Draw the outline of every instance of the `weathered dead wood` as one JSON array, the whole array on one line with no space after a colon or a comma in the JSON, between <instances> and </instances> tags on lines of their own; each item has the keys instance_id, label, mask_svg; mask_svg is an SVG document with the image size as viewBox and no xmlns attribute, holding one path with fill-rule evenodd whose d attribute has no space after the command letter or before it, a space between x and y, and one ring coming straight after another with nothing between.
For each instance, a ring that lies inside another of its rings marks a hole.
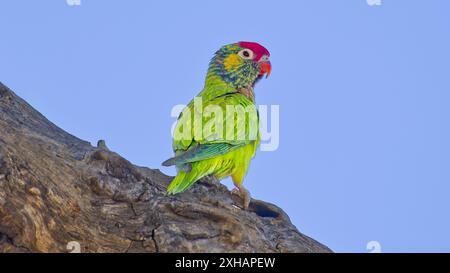
<instances>
[{"instance_id":1,"label":"weathered dead wood","mask_svg":"<svg viewBox=\"0 0 450 273\"><path fill-rule=\"evenodd\" d=\"M96 147L65 132L53 124L0 82L0 252L69 252L73 244L79 244L82 252L330 252L328 248L299 232L291 223L288 216L274 205L253 199L249 211L245 211L235 206L236 201L225 186L202 181L185 193L174 196L166 196L165 189L171 179L157 170L135 166L116 153L109 150L103 141Z\"/></svg>"}]
</instances>

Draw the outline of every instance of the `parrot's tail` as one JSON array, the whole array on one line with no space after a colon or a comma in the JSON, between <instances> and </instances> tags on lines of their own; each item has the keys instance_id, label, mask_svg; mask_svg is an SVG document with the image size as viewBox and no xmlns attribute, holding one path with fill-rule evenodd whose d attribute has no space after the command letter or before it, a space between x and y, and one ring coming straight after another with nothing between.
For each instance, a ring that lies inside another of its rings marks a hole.
<instances>
[{"instance_id":1,"label":"parrot's tail","mask_svg":"<svg viewBox=\"0 0 450 273\"><path fill-rule=\"evenodd\" d=\"M193 170L189 172L185 172L184 170L180 170L177 175L172 181L168 187L167 189L167 193L170 194L176 194L182 192L186 190L193 184L200 179L208 174L197 172Z\"/></svg>"}]
</instances>

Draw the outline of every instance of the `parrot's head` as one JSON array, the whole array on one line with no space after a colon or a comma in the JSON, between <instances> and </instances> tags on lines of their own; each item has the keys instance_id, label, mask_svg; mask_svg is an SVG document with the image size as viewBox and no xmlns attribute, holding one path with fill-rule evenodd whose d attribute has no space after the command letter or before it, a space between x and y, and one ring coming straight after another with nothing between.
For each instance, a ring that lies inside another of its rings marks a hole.
<instances>
[{"instance_id":1,"label":"parrot's head","mask_svg":"<svg viewBox=\"0 0 450 273\"><path fill-rule=\"evenodd\" d=\"M209 76L219 76L221 80L237 88L242 88L253 87L265 74L267 78L271 71L271 64L269 60L270 54L268 50L260 44L253 42L238 42L221 47L215 54L215 55L211 61L208 72Z\"/></svg>"}]
</instances>

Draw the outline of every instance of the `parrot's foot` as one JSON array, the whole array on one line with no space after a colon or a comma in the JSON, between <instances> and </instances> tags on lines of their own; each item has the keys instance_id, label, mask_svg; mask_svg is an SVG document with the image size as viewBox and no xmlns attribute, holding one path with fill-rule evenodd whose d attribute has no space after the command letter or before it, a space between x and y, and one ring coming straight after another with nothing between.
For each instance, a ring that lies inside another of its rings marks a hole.
<instances>
[{"instance_id":1,"label":"parrot's foot","mask_svg":"<svg viewBox=\"0 0 450 273\"><path fill-rule=\"evenodd\" d=\"M231 193L239 196L243 201L243 209L246 210L248 209L251 199L251 197L250 192L241 185L236 185L236 189L235 187L231 192Z\"/></svg>"}]
</instances>

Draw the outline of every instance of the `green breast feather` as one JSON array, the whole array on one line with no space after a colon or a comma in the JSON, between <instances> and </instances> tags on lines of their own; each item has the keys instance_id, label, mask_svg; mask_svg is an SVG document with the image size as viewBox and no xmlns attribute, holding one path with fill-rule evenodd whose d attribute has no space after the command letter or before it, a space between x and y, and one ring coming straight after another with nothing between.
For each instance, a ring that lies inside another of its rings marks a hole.
<instances>
[{"instance_id":1,"label":"green breast feather","mask_svg":"<svg viewBox=\"0 0 450 273\"><path fill-rule=\"evenodd\" d=\"M203 94L208 92L202 92L193 100L188 105L180 115L178 122L175 128L173 146L176 156L164 162L164 166L177 165L198 161L215 157L226 153L255 141L259 143L259 124L258 113L255 105L249 98L238 92L221 92L217 96L211 99L206 96L207 101L203 100Z\"/></svg>"}]
</instances>

